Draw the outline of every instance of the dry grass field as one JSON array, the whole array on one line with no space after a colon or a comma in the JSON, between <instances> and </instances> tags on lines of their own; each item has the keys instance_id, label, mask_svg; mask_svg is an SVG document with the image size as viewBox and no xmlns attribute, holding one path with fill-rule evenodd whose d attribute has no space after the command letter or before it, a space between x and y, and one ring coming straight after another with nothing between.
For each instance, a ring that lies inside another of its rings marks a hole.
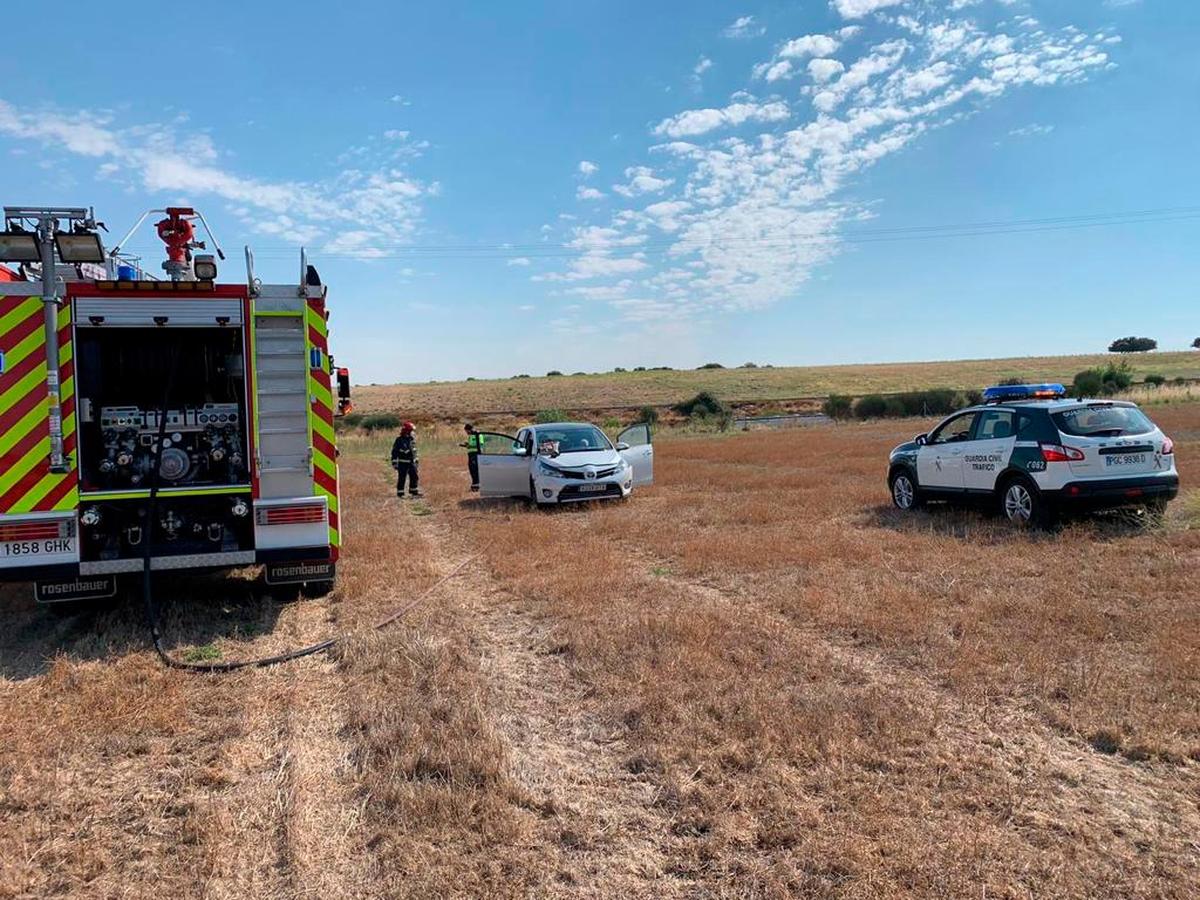
<instances>
[{"instance_id":1,"label":"dry grass field","mask_svg":"<svg viewBox=\"0 0 1200 900\"><path fill-rule=\"evenodd\" d=\"M1137 381L1150 372L1168 377L1200 378L1200 351L1111 354L814 367L768 367L614 373L413 384L356 386L355 405L360 412L395 412L418 421L448 420L500 411L515 411L528 414L541 409L597 411L613 407L666 406L707 390L727 401L762 405L787 398L822 397L834 392L851 395L935 388L981 388L1007 376L1019 376L1029 381L1069 381L1081 370L1123 360L1129 363Z\"/></svg>"},{"instance_id":2,"label":"dry grass field","mask_svg":"<svg viewBox=\"0 0 1200 900\"><path fill-rule=\"evenodd\" d=\"M1200 404L1159 407L1154 415L1176 440L1186 492L1160 524L1118 517L1081 521L1052 534L1020 534L979 513L936 508L907 519L890 509L883 481L886 450L921 427L912 421L841 425L794 432L676 437L658 445L656 486L623 503L545 511L470 496L461 457L431 454L423 465L426 502L396 501L374 441L348 442L344 463L347 551L339 587L328 599L284 603L239 578L166 584L165 630L179 655L199 646L230 660L342 632L347 637L333 655L234 676L191 676L159 667L134 606L61 622L32 607L26 589L0 588L5 621L0 650L0 897L293 897L574 896L597 897L1192 897L1200 880L1200 530ZM467 562L394 629L367 634L365 626Z\"/></svg>"}]
</instances>

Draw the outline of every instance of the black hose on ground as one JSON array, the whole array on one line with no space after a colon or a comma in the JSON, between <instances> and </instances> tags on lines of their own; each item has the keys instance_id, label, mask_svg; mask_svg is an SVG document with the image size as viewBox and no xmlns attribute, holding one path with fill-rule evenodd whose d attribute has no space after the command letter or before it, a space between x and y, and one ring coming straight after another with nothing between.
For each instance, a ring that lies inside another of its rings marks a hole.
<instances>
[{"instance_id":1,"label":"black hose on ground","mask_svg":"<svg viewBox=\"0 0 1200 900\"><path fill-rule=\"evenodd\" d=\"M330 638L305 647L275 655L248 660L224 662L189 663L175 659L164 648L152 586L152 573L151 554L157 520L155 515L160 479L159 470L171 395L178 368L179 356L177 350L172 356L171 366L165 386L163 400L159 413L159 426L151 468L151 484L147 507L147 519L143 543L143 577L142 581L144 613L151 633L155 651L163 664L170 668L201 673L225 673L251 668L261 668L276 665L327 651L338 643L339 638ZM418 606L444 584L460 572L474 557L468 557L414 600L375 623L371 630L379 630L395 622Z\"/></svg>"}]
</instances>

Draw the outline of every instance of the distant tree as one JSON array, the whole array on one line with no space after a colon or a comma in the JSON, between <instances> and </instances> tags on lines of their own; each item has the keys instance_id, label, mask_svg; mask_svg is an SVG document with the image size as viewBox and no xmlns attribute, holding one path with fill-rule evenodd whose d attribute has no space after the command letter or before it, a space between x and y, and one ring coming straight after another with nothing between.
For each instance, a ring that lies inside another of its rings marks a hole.
<instances>
[{"instance_id":1,"label":"distant tree","mask_svg":"<svg viewBox=\"0 0 1200 900\"><path fill-rule=\"evenodd\" d=\"M560 377L564 374L558 370L551 370L547 372L547 377Z\"/></svg>"},{"instance_id":2,"label":"distant tree","mask_svg":"<svg viewBox=\"0 0 1200 900\"><path fill-rule=\"evenodd\" d=\"M722 369L725 367L721 364L716 362L709 362L698 367L697 366L698 370L705 370Z\"/></svg>"},{"instance_id":3,"label":"distant tree","mask_svg":"<svg viewBox=\"0 0 1200 900\"><path fill-rule=\"evenodd\" d=\"M757 364L753 362L746 362L741 365L740 368L747 369L751 369L758 368Z\"/></svg>"},{"instance_id":4,"label":"distant tree","mask_svg":"<svg viewBox=\"0 0 1200 900\"><path fill-rule=\"evenodd\" d=\"M1130 336L1117 339L1112 342L1108 347L1109 352L1121 353L1142 352L1153 350L1157 348L1157 341L1151 338Z\"/></svg>"},{"instance_id":5,"label":"distant tree","mask_svg":"<svg viewBox=\"0 0 1200 900\"><path fill-rule=\"evenodd\" d=\"M1128 365L1123 362L1119 364L1111 363L1103 368L1096 368L1085 370L1077 374L1073 381L1071 393L1077 398L1088 397L1110 396L1128 389L1132 383L1132 373Z\"/></svg>"},{"instance_id":6,"label":"distant tree","mask_svg":"<svg viewBox=\"0 0 1200 900\"><path fill-rule=\"evenodd\" d=\"M646 367L644 366L637 366L632 370L635 372L642 372L646 371Z\"/></svg>"},{"instance_id":7,"label":"distant tree","mask_svg":"<svg viewBox=\"0 0 1200 900\"><path fill-rule=\"evenodd\" d=\"M477 380L477 378L473 377L467 377L466 380L468 382L472 382Z\"/></svg>"},{"instance_id":8,"label":"distant tree","mask_svg":"<svg viewBox=\"0 0 1200 900\"><path fill-rule=\"evenodd\" d=\"M1006 376L998 382L998 386L1011 386L1024 385L1026 382L1021 376Z\"/></svg>"},{"instance_id":9,"label":"distant tree","mask_svg":"<svg viewBox=\"0 0 1200 900\"><path fill-rule=\"evenodd\" d=\"M1200 349L1200 337L1196 337L1191 344L1191 347L1195 349Z\"/></svg>"},{"instance_id":10,"label":"distant tree","mask_svg":"<svg viewBox=\"0 0 1200 900\"><path fill-rule=\"evenodd\" d=\"M575 376L582 376L587 374L586 372L582 371L579 371L572 373L574 377Z\"/></svg>"},{"instance_id":11,"label":"distant tree","mask_svg":"<svg viewBox=\"0 0 1200 900\"><path fill-rule=\"evenodd\" d=\"M628 370L622 367L615 367L613 370L614 373L624 373Z\"/></svg>"},{"instance_id":12,"label":"distant tree","mask_svg":"<svg viewBox=\"0 0 1200 900\"><path fill-rule=\"evenodd\" d=\"M516 379L527 379L531 377L529 374L522 373L514 376L512 376Z\"/></svg>"},{"instance_id":13,"label":"distant tree","mask_svg":"<svg viewBox=\"0 0 1200 900\"><path fill-rule=\"evenodd\" d=\"M1159 387L1166 383L1167 380L1165 376L1155 373L1149 373L1144 376L1144 383L1155 387Z\"/></svg>"}]
</instances>

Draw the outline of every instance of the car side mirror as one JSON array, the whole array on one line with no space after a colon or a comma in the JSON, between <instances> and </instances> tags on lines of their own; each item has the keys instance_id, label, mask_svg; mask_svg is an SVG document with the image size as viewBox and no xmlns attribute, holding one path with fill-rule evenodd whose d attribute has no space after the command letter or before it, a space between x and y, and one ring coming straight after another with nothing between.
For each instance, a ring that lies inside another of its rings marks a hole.
<instances>
[{"instance_id":1,"label":"car side mirror","mask_svg":"<svg viewBox=\"0 0 1200 900\"><path fill-rule=\"evenodd\" d=\"M923 445L927 444L928 440L928 435L923 433L915 436L914 442L919 445Z\"/></svg>"},{"instance_id":2,"label":"car side mirror","mask_svg":"<svg viewBox=\"0 0 1200 900\"><path fill-rule=\"evenodd\" d=\"M620 452L630 449L630 445L625 442L619 442L615 445L615 449Z\"/></svg>"},{"instance_id":3,"label":"car side mirror","mask_svg":"<svg viewBox=\"0 0 1200 900\"><path fill-rule=\"evenodd\" d=\"M527 455L527 449L523 446L513 446L513 454L519 456L523 456Z\"/></svg>"}]
</instances>

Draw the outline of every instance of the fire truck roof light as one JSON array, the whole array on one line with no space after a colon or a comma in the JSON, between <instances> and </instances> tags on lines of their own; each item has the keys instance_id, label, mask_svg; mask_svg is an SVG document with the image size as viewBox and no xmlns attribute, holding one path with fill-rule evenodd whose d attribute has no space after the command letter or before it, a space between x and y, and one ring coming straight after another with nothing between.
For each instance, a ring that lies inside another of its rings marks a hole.
<instances>
[{"instance_id":1,"label":"fire truck roof light","mask_svg":"<svg viewBox=\"0 0 1200 900\"><path fill-rule=\"evenodd\" d=\"M15 229L10 231L0 232L0 262L40 262L40 248L35 233Z\"/></svg>"},{"instance_id":2,"label":"fire truck roof light","mask_svg":"<svg viewBox=\"0 0 1200 900\"><path fill-rule=\"evenodd\" d=\"M103 263L105 259L104 251L98 234L87 231L78 231L74 232L57 232L54 238L59 258L65 263Z\"/></svg>"}]
</instances>

